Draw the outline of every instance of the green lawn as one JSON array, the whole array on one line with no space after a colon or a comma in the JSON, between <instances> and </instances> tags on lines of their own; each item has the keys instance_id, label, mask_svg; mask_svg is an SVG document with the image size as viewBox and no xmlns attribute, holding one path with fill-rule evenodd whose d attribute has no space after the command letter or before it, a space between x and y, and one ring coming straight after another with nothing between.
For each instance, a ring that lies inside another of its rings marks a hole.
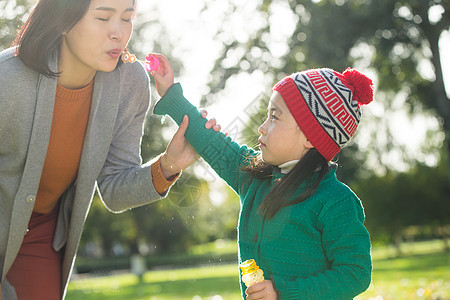
<instances>
[{"instance_id":1,"label":"green lawn","mask_svg":"<svg viewBox=\"0 0 450 300\"><path fill-rule=\"evenodd\" d=\"M392 255L393 251L389 252L386 248L374 249L373 253L374 269L372 279L372 283L367 291L355 299L359 300L366 299L376 300L417 299L450 300L450 253L442 252L442 241L429 242L412 244L407 244L403 246L404 256L400 258L388 258Z\"/></svg>"},{"instance_id":2,"label":"green lawn","mask_svg":"<svg viewBox=\"0 0 450 300\"><path fill-rule=\"evenodd\" d=\"M144 275L141 283L136 276L129 274L95 278L89 278L72 281L69 285L67 300L76 299L121 299L125 300L138 299L156 299L160 300L187 299L224 299L240 299L237 265L232 264L225 265L205 266L201 267L171 270L160 270L148 272ZM213 298L218 295L222 298Z\"/></svg>"},{"instance_id":3,"label":"green lawn","mask_svg":"<svg viewBox=\"0 0 450 300\"><path fill-rule=\"evenodd\" d=\"M150 299L166 300L171 299L189 299L198 300L202 299L217 300L240 299L237 264L231 264L219 265L215 264L194 268L167 270L152 270L144 275L141 282L136 276L129 274L116 275L104 277L90 277L73 280L69 285L69 290L66 299L70 300L119 299L127 300ZM374 264L373 282L367 291L356 298L357 300L420 299L446 300L450 299L450 253L443 253L440 240L426 243L405 244L403 248L405 255L400 258L394 258L392 249L382 247L373 249Z\"/></svg>"}]
</instances>

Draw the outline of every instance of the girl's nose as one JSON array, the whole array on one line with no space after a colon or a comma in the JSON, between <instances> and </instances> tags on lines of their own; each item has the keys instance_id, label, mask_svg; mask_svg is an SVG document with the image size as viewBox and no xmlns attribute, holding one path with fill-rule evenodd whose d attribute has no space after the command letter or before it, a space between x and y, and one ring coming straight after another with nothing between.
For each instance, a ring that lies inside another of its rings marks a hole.
<instances>
[{"instance_id":1,"label":"girl's nose","mask_svg":"<svg viewBox=\"0 0 450 300\"><path fill-rule=\"evenodd\" d=\"M265 122L259 126L258 131L260 134L265 134L266 132L265 126L266 122Z\"/></svg>"}]
</instances>

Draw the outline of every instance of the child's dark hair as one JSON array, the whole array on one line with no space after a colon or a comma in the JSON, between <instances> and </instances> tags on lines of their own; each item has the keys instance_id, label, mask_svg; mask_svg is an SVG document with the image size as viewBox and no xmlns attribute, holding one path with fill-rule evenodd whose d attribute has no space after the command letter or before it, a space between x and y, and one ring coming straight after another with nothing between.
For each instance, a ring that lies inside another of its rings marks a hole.
<instances>
[{"instance_id":1,"label":"child's dark hair","mask_svg":"<svg viewBox=\"0 0 450 300\"><path fill-rule=\"evenodd\" d=\"M273 217L278 211L284 207L300 203L310 197L316 190L320 182L329 171L330 165L320 153L314 148L308 151L305 155L288 174L276 180L273 188L261 203L259 210L269 219ZM271 180L273 171L275 166L266 163L259 157L254 159L242 169L257 179L267 180ZM292 194L303 184L305 184L305 191L295 199L291 199Z\"/></svg>"}]
</instances>

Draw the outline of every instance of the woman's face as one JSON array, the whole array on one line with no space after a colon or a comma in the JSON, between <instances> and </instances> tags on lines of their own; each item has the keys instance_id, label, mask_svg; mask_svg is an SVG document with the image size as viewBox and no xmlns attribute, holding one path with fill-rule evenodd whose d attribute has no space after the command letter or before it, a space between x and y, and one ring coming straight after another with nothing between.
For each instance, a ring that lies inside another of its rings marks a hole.
<instances>
[{"instance_id":1,"label":"woman's face","mask_svg":"<svg viewBox=\"0 0 450 300\"><path fill-rule=\"evenodd\" d=\"M269 103L267 120L259 127L260 136L259 140L262 158L267 163L277 166L289 161L301 159L307 151L313 147L306 137L300 129L280 94L274 90Z\"/></svg>"},{"instance_id":2,"label":"woman's face","mask_svg":"<svg viewBox=\"0 0 450 300\"><path fill-rule=\"evenodd\" d=\"M62 71L62 76L76 76L81 78L88 77L92 79L96 71L100 71L109 72L115 69L121 54L126 47L131 36L133 25L133 19L135 11L134 0L92 0L86 13L80 21L69 31L63 33L63 38L61 46L59 71Z\"/></svg>"}]
</instances>

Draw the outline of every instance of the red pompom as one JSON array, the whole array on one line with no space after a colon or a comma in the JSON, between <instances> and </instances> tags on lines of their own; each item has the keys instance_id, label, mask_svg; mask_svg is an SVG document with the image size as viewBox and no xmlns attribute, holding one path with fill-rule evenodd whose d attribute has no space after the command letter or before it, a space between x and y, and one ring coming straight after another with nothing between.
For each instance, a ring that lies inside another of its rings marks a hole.
<instances>
[{"instance_id":1,"label":"red pompom","mask_svg":"<svg viewBox=\"0 0 450 300\"><path fill-rule=\"evenodd\" d=\"M347 68L342 74L343 79L343 83L353 91L353 99L357 101L360 105L364 105L368 104L373 101L373 83L371 79L366 76L355 69Z\"/></svg>"}]
</instances>

